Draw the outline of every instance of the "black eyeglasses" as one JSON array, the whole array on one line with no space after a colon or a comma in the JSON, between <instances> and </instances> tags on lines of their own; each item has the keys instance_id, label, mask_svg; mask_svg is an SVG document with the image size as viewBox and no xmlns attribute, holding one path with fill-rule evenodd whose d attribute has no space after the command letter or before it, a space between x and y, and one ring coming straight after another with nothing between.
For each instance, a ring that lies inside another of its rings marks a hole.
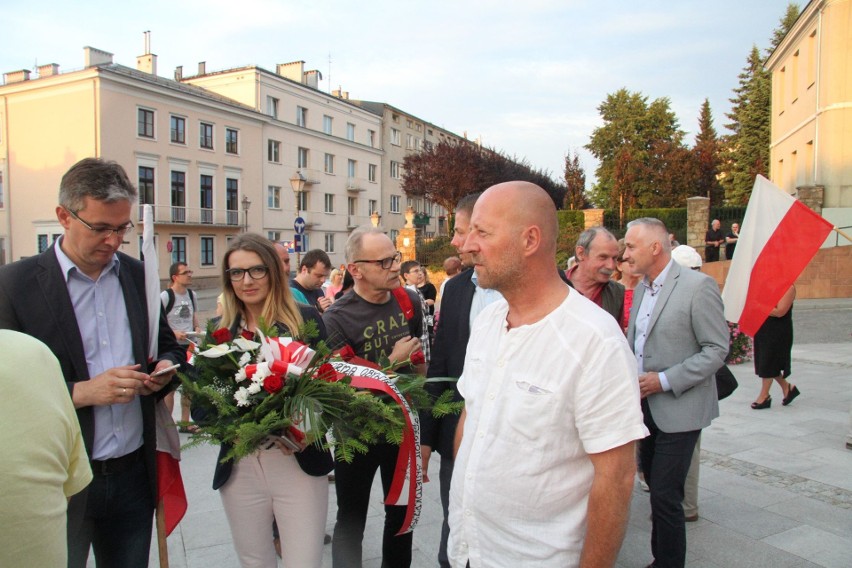
<instances>
[{"instance_id":1,"label":"black eyeglasses","mask_svg":"<svg viewBox=\"0 0 852 568\"><path fill-rule=\"evenodd\" d=\"M252 280L260 280L267 276L268 272L268 268L263 265L258 265L246 269L238 268L227 269L226 272L232 282L237 282L243 280L246 274L248 274Z\"/></svg>"},{"instance_id":2,"label":"black eyeglasses","mask_svg":"<svg viewBox=\"0 0 852 568\"><path fill-rule=\"evenodd\" d=\"M104 239L111 237L114 234L120 238L122 237L135 226L132 221L128 221L125 225L118 227L100 226L94 227L82 219L74 212L66 208L69 214L88 229L100 237Z\"/></svg>"},{"instance_id":3,"label":"black eyeglasses","mask_svg":"<svg viewBox=\"0 0 852 568\"><path fill-rule=\"evenodd\" d=\"M376 260L355 260L352 262L357 263L362 262L379 264L383 270L389 270L395 263L399 263L401 260L401 254L398 250L392 257Z\"/></svg>"}]
</instances>

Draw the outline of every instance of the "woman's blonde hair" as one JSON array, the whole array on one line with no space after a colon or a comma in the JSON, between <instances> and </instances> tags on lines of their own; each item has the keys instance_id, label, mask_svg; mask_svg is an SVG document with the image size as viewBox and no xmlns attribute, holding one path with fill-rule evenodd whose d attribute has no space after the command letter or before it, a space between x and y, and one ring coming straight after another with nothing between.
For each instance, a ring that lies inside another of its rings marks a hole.
<instances>
[{"instance_id":1,"label":"woman's blonde hair","mask_svg":"<svg viewBox=\"0 0 852 568\"><path fill-rule=\"evenodd\" d=\"M222 271L223 292L222 297L222 316L219 324L219 328L229 328L246 315L246 306L236 295L228 273L230 256L234 251L241 250L257 254L268 270L269 292L264 303L261 315L266 325L270 326L277 323L284 324L294 338L298 337L303 320L290 290L288 279L272 242L262 236L252 233L244 233L233 239L224 257Z\"/></svg>"}]
</instances>

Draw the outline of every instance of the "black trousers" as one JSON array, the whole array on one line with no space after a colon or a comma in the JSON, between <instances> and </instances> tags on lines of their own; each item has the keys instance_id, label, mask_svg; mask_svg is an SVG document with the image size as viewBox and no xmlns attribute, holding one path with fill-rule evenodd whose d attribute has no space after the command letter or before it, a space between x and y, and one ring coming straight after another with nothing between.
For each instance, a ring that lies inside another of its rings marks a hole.
<instances>
[{"instance_id":1,"label":"black trousers","mask_svg":"<svg viewBox=\"0 0 852 568\"><path fill-rule=\"evenodd\" d=\"M658 428L652 417L647 400L643 399L642 404L645 424L651 434L640 442L640 460L645 479L650 488L650 499L652 514L652 534L651 545L655 568L683 568L685 564L686 546L686 532L683 508L684 486L693 452L701 430L671 433L664 432Z\"/></svg>"},{"instance_id":2,"label":"black trousers","mask_svg":"<svg viewBox=\"0 0 852 568\"><path fill-rule=\"evenodd\" d=\"M73 529L69 523L68 544L68 568L85 568L91 545L94 549L97 568L148 568L154 513L147 471L143 460L139 460L128 469L120 473L104 475L95 472L86 497L86 510L82 526Z\"/></svg>"},{"instance_id":3,"label":"black trousers","mask_svg":"<svg viewBox=\"0 0 852 568\"><path fill-rule=\"evenodd\" d=\"M332 544L333 568L362 568L362 542L368 511L371 488L376 471L380 469L384 496L386 497L391 485L399 447L393 444L384 443L371 446L367 454L356 454L352 463L335 461L335 485L338 509ZM395 536L405 521L406 507L385 505L385 518L382 547L382 568L407 568L411 565L413 533Z\"/></svg>"}]
</instances>

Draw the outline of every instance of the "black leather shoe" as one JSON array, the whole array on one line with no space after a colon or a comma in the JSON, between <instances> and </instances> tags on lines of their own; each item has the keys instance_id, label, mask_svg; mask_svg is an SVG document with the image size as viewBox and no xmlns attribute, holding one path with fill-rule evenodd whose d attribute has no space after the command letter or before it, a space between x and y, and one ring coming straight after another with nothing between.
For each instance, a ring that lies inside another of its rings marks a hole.
<instances>
[{"instance_id":1,"label":"black leather shoe","mask_svg":"<svg viewBox=\"0 0 852 568\"><path fill-rule=\"evenodd\" d=\"M788 394L783 398L782 405L785 406L789 405L800 393L799 389L793 384L788 390Z\"/></svg>"},{"instance_id":2,"label":"black leather shoe","mask_svg":"<svg viewBox=\"0 0 852 568\"><path fill-rule=\"evenodd\" d=\"M766 398L762 403L754 402L750 405L752 409L767 409L771 407L772 400L770 395Z\"/></svg>"}]
</instances>

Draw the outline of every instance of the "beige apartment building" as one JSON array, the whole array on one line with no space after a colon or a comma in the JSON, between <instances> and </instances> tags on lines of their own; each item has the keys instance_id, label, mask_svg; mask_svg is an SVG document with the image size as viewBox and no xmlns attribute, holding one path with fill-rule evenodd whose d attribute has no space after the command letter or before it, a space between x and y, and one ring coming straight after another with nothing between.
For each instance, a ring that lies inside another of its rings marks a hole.
<instances>
[{"instance_id":1,"label":"beige apartment building","mask_svg":"<svg viewBox=\"0 0 852 568\"><path fill-rule=\"evenodd\" d=\"M6 73L0 91L0 264L43 252L62 232L55 215L59 180L72 163L93 155L119 162L138 185L141 202L154 205L154 228L163 280L172 261L186 261L200 279L218 279L221 259L230 239L243 230L258 232L274 240L293 241L297 213L305 222L302 249L321 248L328 252L334 264L344 263L343 249L351 229L372 223L395 235L404 225L405 208L414 208L424 236L438 233L446 212L422 200L408 200L400 190L402 160L409 153L452 134L387 105L368 107L317 90L319 71L305 71L302 60L277 66L275 73L256 66L208 72L203 61L194 76L186 76L180 66L171 80L157 75L157 57L150 52L138 57L136 69L115 63L111 53L86 46L83 69L63 72L54 64L41 66L36 74L25 70ZM126 237L123 250L136 257L141 253L141 207L136 231Z\"/></svg>"},{"instance_id":2,"label":"beige apartment building","mask_svg":"<svg viewBox=\"0 0 852 568\"><path fill-rule=\"evenodd\" d=\"M381 119L383 147L381 188L382 188L381 204L382 214L381 225L389 234L394 241L405 224L405 212L409 206L415 213L414 224L421 236L428 237L447 234L446 213L444 208L421 197L407 197L401 189L405 157L433 144L446 140L461 138L453 133L432 124L386 103L349 99L349 92L334 90L333 94L368 111Z\"/></svg>"},{"instance_id":3,"label":"beige apartment building","mask_svg":"<svg viewBox=\"0 0 852 568\"><path fill-rule=\"evenodd\" d=\"M772 75L771 178L780 187L791 194L822 191L822 215L839 227L852 225L852 95L852 0L812 0L804 9L787 35L767 60L766 67ZM834 243L834 235L829 240Z\"/></svg>"}]
</instances>

